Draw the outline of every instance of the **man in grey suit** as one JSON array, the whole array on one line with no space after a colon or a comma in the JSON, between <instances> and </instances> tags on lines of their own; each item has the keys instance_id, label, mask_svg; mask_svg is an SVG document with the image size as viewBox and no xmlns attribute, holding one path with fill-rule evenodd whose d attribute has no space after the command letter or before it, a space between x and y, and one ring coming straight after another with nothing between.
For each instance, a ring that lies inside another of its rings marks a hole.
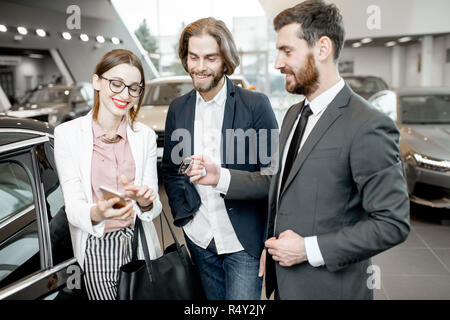
<instances>
[{"instance_id":1,"label":"man in grey suit","mask_svg":"<svg viewBox=\"0 0 450 320\"><path fill-rule=\"evenodd\" d=\"M279 169L272 176L220 168L209 159L200 155L193 156L195 164L189 174L192 182L213 186L225 181L225 189L219 190L227 199L269 199L268 221L265 245L269 253L261 259L260 275L265 271L266 294L268 298L274 290L276 299L373 299L370 268L371 257L404 241L409 233L409 202L399 154L399 132L391 119L372 108L370 104L352 91L339 75L337 65L345 34L342 17L337 8L322 1L308 0L282 12L273 21L278 34L277 43L278 55L274 66L286 75L286 90L291 93L305 95L305 100L289 109L283 121L280 136Z\"/></svg>"}]
</instances>

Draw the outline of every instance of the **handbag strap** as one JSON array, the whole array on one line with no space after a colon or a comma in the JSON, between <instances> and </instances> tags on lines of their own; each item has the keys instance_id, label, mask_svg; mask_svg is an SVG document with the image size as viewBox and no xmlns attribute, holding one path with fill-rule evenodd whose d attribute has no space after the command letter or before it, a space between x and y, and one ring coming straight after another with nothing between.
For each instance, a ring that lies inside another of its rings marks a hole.
<instances>
[{"instance_id":1,"label":"handbag strap","mask_svg":"<svg viewBox=\"0 0 450 320\"><path fill-rule=\"evenodd\" d=\"M137 228L140 236L140 242L141 240L142 247L144 254L146 266L149 277L150 282L153 282L153 272L152 263L149 255L149 251L145 234L142 223L139 218L136 221Z\"/></svg>"},{"instance_id":2,"label":"handbag strap","mask_svg":"<svg viewBox=\"0 0 450 320\"><path fill-rule=\"evenodd\" d=\"M177 249L177 251L179 251L181 250L181 246L177 239L173 230L166 215L164 210L162 208L161 210L166 222L175 244ZM162 226L162 221L161 223L161 232L163 243L163 252L165 248L164 245L164 234Z\"/></svg>"},{"instance_id":3,"label":"handbag strap","mask_svg":"<svg viewBox=\"0 0 450 320\"><path fill-rule=\"evenodd\" d=\"M132 245L132 260L130 261L135 261L137 260L137 256L138 238L138 222L139 218L136 218L135 223L133 236Z\"/></svg>"}]
</instances>

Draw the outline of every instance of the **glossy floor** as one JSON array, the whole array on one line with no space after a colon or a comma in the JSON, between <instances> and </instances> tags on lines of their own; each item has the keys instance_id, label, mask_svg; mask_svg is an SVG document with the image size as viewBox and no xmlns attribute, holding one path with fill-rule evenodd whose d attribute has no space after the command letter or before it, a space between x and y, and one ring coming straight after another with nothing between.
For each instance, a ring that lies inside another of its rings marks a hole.
<instances>
[{"instance_id":1,"label":"glossy floor","mask_svg":"<svg viewBox=\"0 0 450 320\"><path fill-rule=\"evenodd\" d=\"M411 231L407 240L403 243L372 258L372 264L379 267L381 283L380 288L374 290L374 296L376 300L439 299L450 300L450 210L437 210L412 205L411 210ZM164 209L170 221L172 220L166 194L161 185L160 194ZM169 246L173 241L164 221L163 225L165 246ZM181 228L173 227L179 242L184 243L184 238ZM158 217L154 222L160 235L160 220ZM265 299L264 292L261 298Z\"/></svg>"}]
</instances>

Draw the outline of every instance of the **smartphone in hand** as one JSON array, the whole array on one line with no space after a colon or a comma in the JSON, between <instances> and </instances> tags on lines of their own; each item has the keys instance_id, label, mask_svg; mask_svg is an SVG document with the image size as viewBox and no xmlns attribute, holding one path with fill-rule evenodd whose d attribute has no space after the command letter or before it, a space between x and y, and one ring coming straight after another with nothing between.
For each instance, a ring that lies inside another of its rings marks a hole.
<instances>
[{"instance_id":1,"label":"smartphone in hand","mask_svg":"<svg viewBox=\"0 0 450 320\"><path fill-rule=\"evenodd\" d=\"M100 186L100 189L103 195L104 200L108 200L112 198L119 197L120 199L120 201L113 205L114 210L115 209L119 209L124 207L128 204L127 203L125 199L125 195L113 190L103 186Z\"/></svg>"}]
</instances>

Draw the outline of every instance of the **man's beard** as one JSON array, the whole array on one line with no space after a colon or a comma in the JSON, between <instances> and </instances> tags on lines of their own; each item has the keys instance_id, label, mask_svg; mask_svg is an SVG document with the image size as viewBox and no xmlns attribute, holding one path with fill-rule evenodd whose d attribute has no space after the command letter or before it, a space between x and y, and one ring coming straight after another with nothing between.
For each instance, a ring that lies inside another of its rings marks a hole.
<instances>
[{"instance_id":1,"label":"man's beard","mask_svg":"<svg viewBox=\"0 0 450 320\"><path fill-rule=\"evenodd\" d=\"M205 74L194 72L196 71L193 71L189 73L193 81L194 88L199 92L204 93L204 92L208 92L217 86L223 77L224 76L224 72L223 71L216 73L218 74L210 73L203 73ZM213 79L208 82L204 83L200 83L196 82L195 77L196 73L198 75L209 76L213 76Z\"/></svg>"},{"instance_id":2,"label":"man's beard","mask_svg":"<svg viewBox=\"0 0 450 320\"><path fill-rule=\"evenodd\" d=\"M293 94L308 95L313 93L317 90L318 86L319 73L315 64L313 54L309 53L307 57L306 65L295 74L291 69L282 68L281 73L288 74L292 74L295 80L289 83L286 81L285 87L288 92Z\"/></svg>"}]
</instances>

